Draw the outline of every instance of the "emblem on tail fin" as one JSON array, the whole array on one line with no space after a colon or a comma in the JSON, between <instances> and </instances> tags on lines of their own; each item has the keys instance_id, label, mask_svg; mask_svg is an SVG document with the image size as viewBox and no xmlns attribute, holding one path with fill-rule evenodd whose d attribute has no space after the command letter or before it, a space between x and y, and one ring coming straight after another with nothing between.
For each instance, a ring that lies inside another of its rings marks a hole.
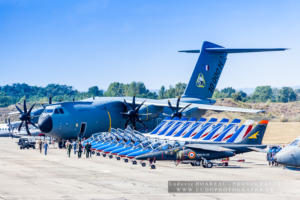
<instances>
[{"instance_id":1,"label":"emblem on tail fin","mask_svg":"<svg viewBox=\"0 0 300 200\"><path fill-rule=\"evenodd\" d=\"M257 139L257 134L258 136L259 131L258 131L252 135L247 138L251 139Z\"/></svg>"},{"instance_id":2,"label":"emblem on tail fin","mask_svg":"<svg viewBox=\"0 0 300 200\"><path fill-rule=\"evenodd\" d=\"M205 82L204 75L201 73L200 72L196 81L196 86L200 88L204 88L205 86Z\"/></svg>"}]
</instances>

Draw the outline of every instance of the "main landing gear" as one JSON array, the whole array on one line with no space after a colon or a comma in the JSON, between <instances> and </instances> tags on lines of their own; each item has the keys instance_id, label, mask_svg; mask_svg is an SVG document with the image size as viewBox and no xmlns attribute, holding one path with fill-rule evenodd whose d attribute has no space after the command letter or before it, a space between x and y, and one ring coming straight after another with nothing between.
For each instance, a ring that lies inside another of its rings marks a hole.
<instances>
[{"instance_id":1,"label":"main landing gear","mask_svg":"<svg viewBox=\"0 0 300 200\"><path fill-rule=\"evenodd\" d=\"M204 168L212 168L213 167L213 163L207 160L203 159L201 160L196 160L192 162L191 163L192 166L202 166Z\"/></svg>"}]
</instances>

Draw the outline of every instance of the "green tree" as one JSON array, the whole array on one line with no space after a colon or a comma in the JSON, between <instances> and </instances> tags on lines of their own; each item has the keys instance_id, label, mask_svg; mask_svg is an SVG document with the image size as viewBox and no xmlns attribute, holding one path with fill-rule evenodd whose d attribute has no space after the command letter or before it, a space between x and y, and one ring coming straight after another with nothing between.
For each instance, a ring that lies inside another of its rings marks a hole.
<instances>
[{"instance_id":1,"label":"green tree","mask_svg":"<svg viewBox=\"0 0 300 200\"><path fill-rule=\"evenodd\" d=\"M107 90L104 94L106 96L113 96L111 97L120 96L125 96L125 93L124 88L125 88L124 84L118 82L114 82L110 84Z\"/></svg>"},{"instance_id":2,"label":"green tree","mask_svg":"<svg viewBox=\"0 0 300 200\"><path fill-rule=\"evenodd\" d=\"M273 98L273 92L271 87L269 86L260 86L256 87L254 92L252 96L251 97L252 100L256 102L265 102L269 100L272 100Z\"/></svg>"},{"instance_id":3,"label":"green tree","mask_svg":"<svg viewBox=\"0 0 300 200\"><path fill-rule=\"evenodd\" d=\"M164 99L165 97L165 93L166 91L164 86L162 86L159 91L158 94L158 98L160 99Z\"/></svg>"},{"instance_id":4,"label":"green tree","mask_svg":"<svg viewBox=\"0 0 300 200\"><path fill-rule=\"evenodd\" d=\"M241 91L237 92L233 94L232 95L232 99L233 97L234 101L241 101L245 102L247 99L247 94L245 92Z\"/></svg>"},{"instance_id":5,"label":"green tree","mask_svg":"<svg viewBox=\"0 0 300 200\"><path fill-rule=\"evenodd\" d=\"M279 91L278 97L278 101L281 102L285 102L283 103L294 101L296 101L297 96L294 90L290 87L282 87Z\"/></svg>"},{"instance_id":6,"label":"green tree","mask_svg":"<svg viewBox=\"0 0 300 200\"><path fill-rule=\"evenodd\" d=\"M219 92L221 92L221 96L223 96L223 98L228 98L232 97L232 93L233 94L237 91L231 87L228 87L223 89Z\"/></svg>"},{"instance_id":7,"label":"green tree","mask_svg":"<svg viewBox=\"0 0 300 200\"><path fill-rule=\"evenodd\" d=\"M175 95L176 97L181 96L184 92L186 88L187 85L184 83L179 82L179 84L178 82L175 86Z\"/></svg>"},{"instance_id":8,"label":"green tree","mask_svg":"<svg viewBox=\"0 0 300 200\"><path fill-rule=\"evenodd\" d=\"M103 91L101 90L99 90L98 86L93 86L88 89L88 94L92 96L103 96Z\"/></svg>"}]
</instances>

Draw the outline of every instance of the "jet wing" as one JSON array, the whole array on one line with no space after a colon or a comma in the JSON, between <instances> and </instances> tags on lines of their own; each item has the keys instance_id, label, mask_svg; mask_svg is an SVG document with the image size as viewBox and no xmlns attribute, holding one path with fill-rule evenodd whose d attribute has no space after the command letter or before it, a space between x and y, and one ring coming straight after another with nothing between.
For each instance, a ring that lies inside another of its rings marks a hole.
<instances>
[{"instance_id":1,"label":"jet wing","mask_svg":"<svg viewBox=\"0 0 300 200\"><path fill-rule=\"evenodd\" d=\"M254 147L247 147L247 148L257 152L267 153L268 152L264 149L262 149Z\"/></svg>"},{"instance_id":2,"label":"jet wing","mask_svg":"<svg viewBox=\"0 0 300 200\"><path fill-rule=\"evenodd\" d=\"M254 114L258 113L262 113L266 112L264 110L252 109L240 108L234 107L220 106L205 104L195 103L191 103L183 102L184 100L182 99L179 107L182 108L190 104L189 109L194 108L196 108L200 110L204 110L221 111L235 112L248 113L254 113ZM168 99L160 100L149 99L137 98L136 101L137 104L141 104L144 100L145 101L144 105L151 105L164 107L168 107ZM129 98L125 100L129 103L132 103L132 99Z\"/></svg>"},{"instance_id":3,"label":"jet wing","mask_svg":"<svg viewBox=\"0 0 300 200\"><path fill-rule=\"evenodd\" d=\"M205 150L218 152L222 152L227 151L234 152L234 150L227 148L225 148L221 146L206 144L189 144L184 146L192 149L201 150Z\"/></svg>"}]
</instances>

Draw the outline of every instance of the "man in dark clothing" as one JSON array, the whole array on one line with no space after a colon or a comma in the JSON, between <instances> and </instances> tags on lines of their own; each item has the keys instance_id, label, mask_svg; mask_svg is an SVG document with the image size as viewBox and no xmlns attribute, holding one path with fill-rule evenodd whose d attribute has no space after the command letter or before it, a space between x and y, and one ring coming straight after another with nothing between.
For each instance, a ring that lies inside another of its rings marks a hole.
<instances>
[{"instance_id":1,"label":"man in dark clothing","mask_svg":"<svg viewBox=\"0 0 300 200\"><path fill-rule=\"evenodd\" d=\"M40 153L42 153L42 141L40 139L38 142Z\"/></svg>"},{"instance_id":2,"label":"man in dark clothing","mask_svg":"<svg viewBox=\"0 0 300 200\"><path fill-rule=\"evenodd\" d=\"M79 142L78 147L78 158L81 158L81 154L82 154L83 147L81 143L82 142Z\"/></svg>"},{"instance_id":3,"label":"man in dark clothing","mask_svg":"<svg viewBox=\"0 0 300 200\"><path fill-rule=\"evenodd\" d=\"M91 149L91 144L89 143L88 142L85 146L86 154L86 158L89 158Z\"/></svg>"},{"instance_id":4,"label":"man in dark clothing","mask_svg":"<svg viewBox=\"0 0 300 200\"><path fill-rule=\"evenodd\" d=\"M70 141L67 146L68 150L68 157L70 157L72 148L72 143Z\"/></svg>"}]
</instances>

